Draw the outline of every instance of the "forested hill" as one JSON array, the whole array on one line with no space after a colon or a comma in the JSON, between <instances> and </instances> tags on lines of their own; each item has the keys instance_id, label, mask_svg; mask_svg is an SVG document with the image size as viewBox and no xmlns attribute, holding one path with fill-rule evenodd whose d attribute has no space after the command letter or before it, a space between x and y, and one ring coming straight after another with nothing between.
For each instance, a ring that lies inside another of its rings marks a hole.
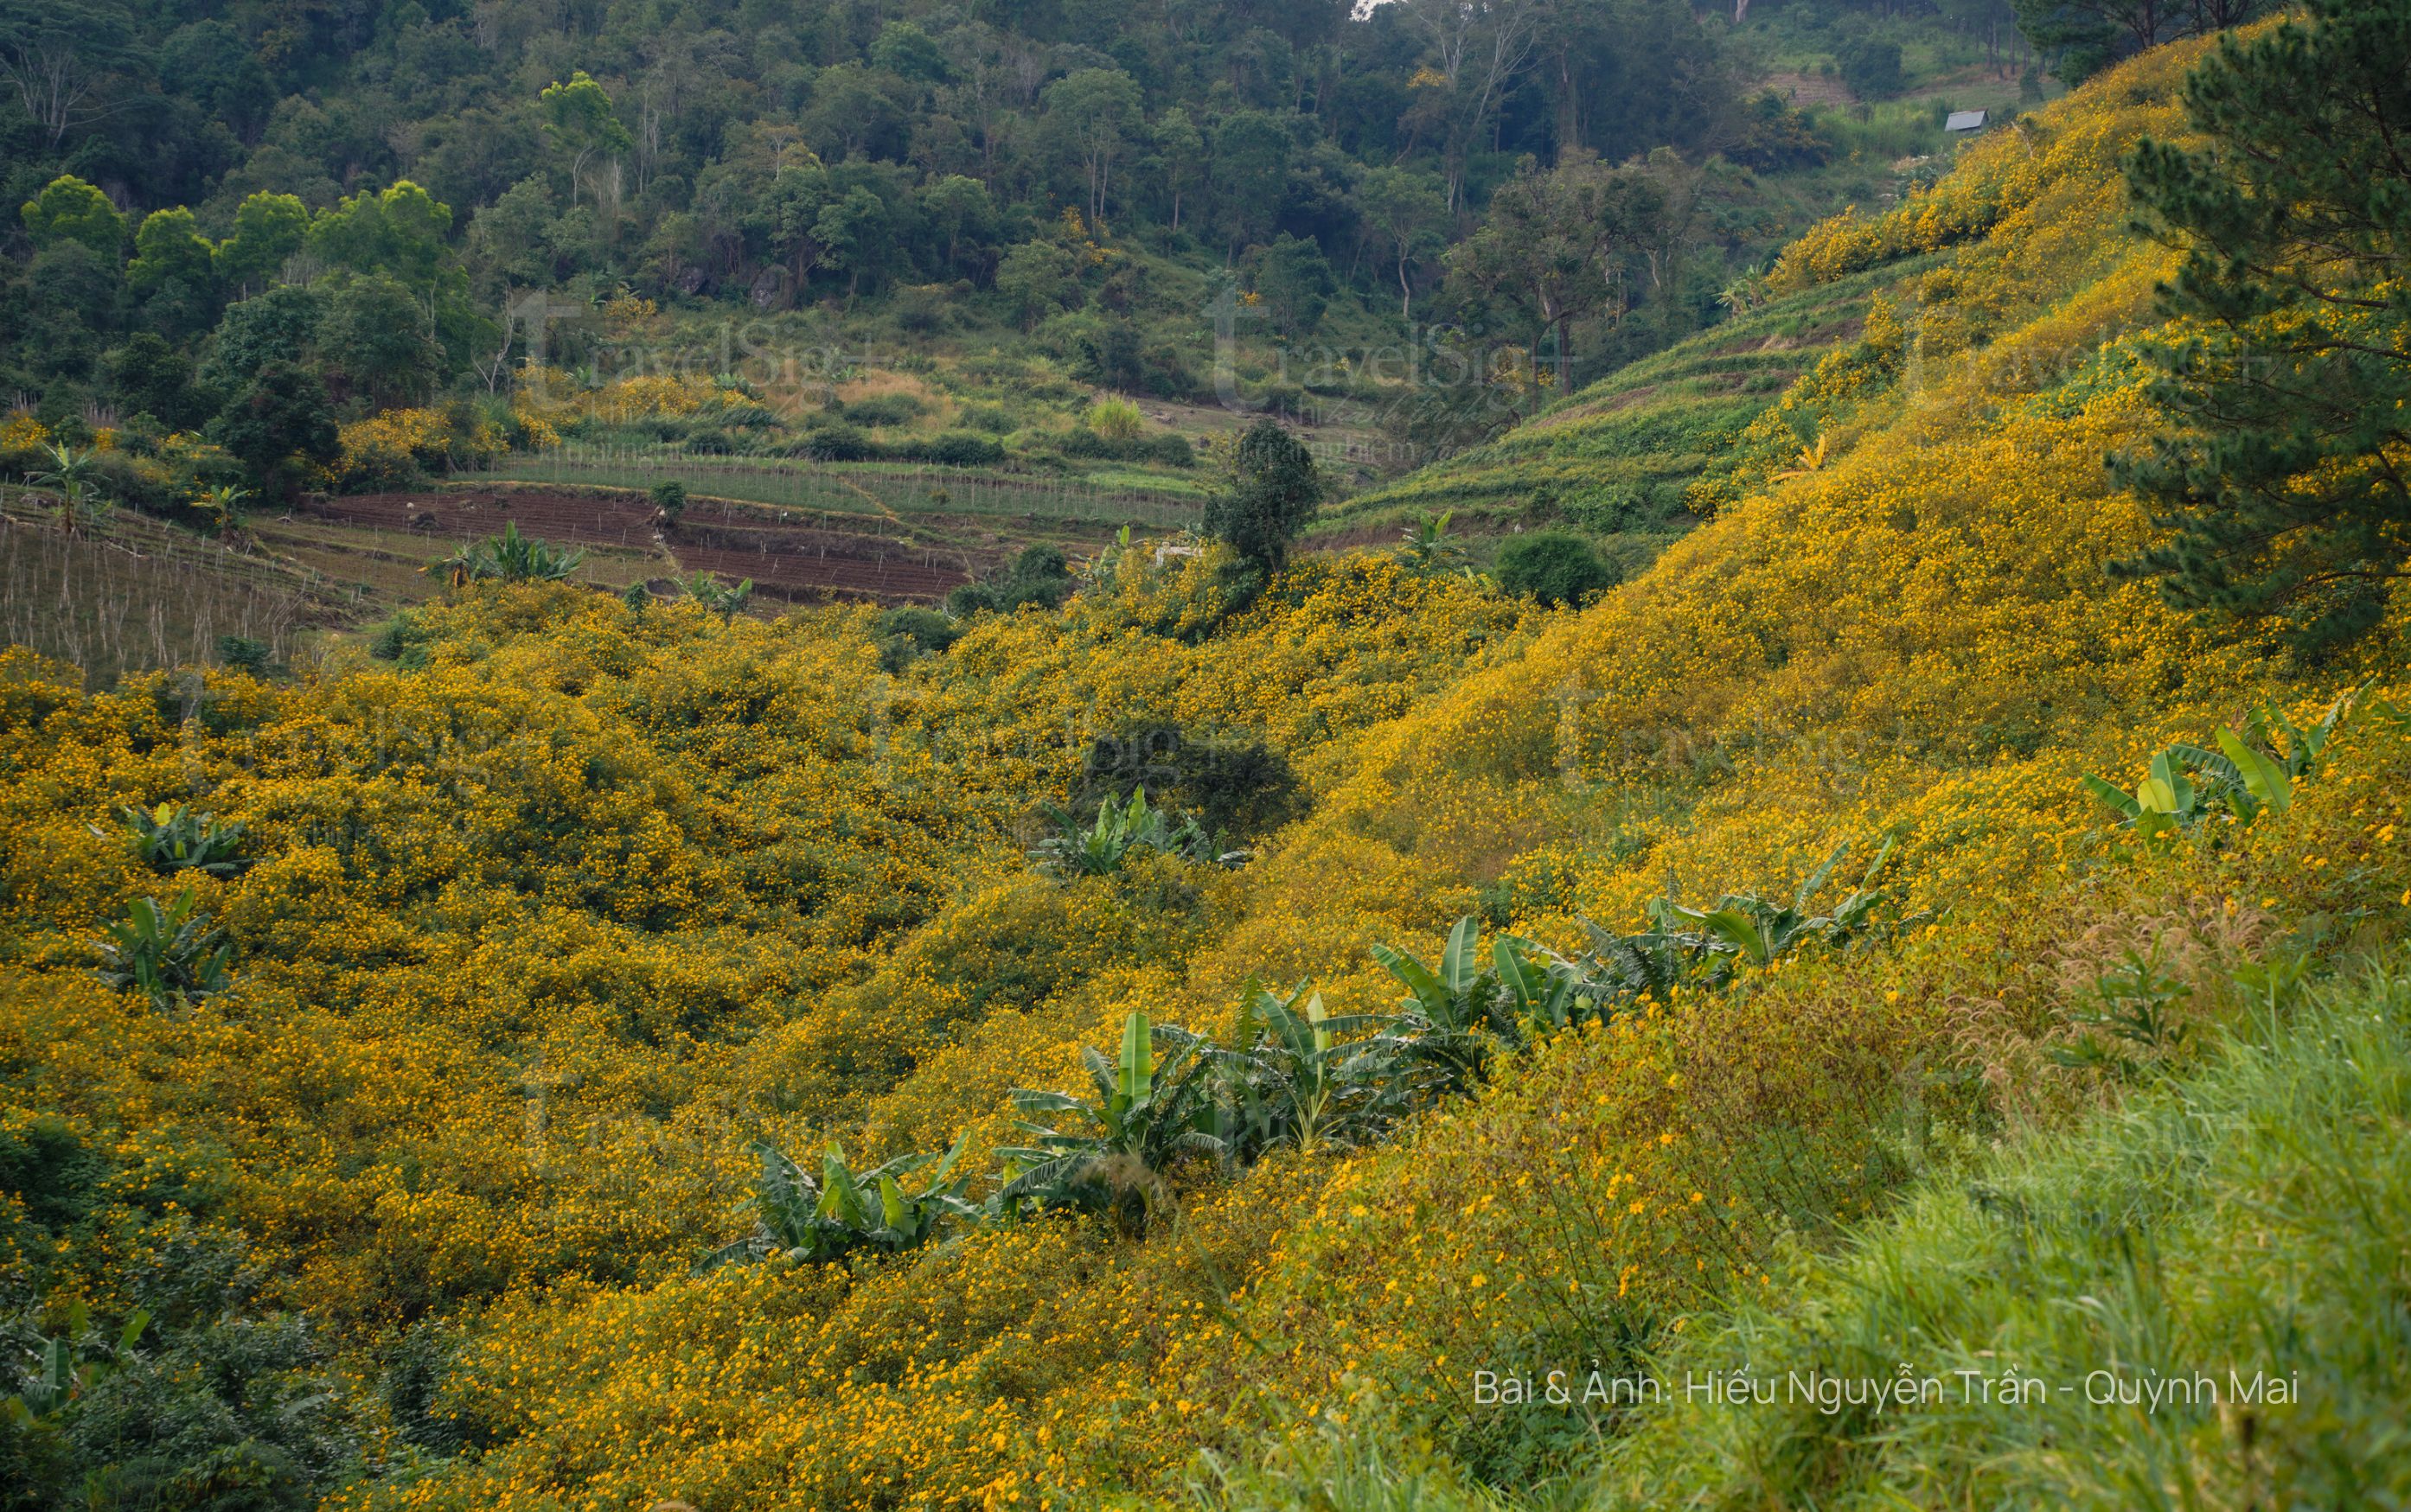
<instances>
[{"instance_id":1,"label":"forested hill","mask_svg":"<svg viewBox=\"0 0 2411 1512\"><path fill-rule=\"evenodd\" d=\"M1293 345L1322 332L1344 346L1394 341L1407 317L1459 323L1585 379L1718 318L1717 292L1843 198L1894 195L1892 161L1942 148L1942 109L1958 99L2015 100L2022 86L2006 0L1906 8L1815 0L1761 8L1746 27L1674 0L1398 0L1352 11L1349 0L1125 6L1078 0L619 3L424 0L344 4L68 0L0 16L0 385L54 437L147 414L168 429L202 429L261 346L222 329L224 312L281 284L354 291L361 309L303 346L346 417L448 392L492 395L536 348L505 311L532 289L590 307L623 289L673 310L876 312L882 339L922 347L958 328L1082 365L1085 383L1167 398L1213 397L1199 311L1219 285L1235 287L1264 335ZM1556 268L1519 263L1479 242L1501 187L1555 170L1613 182L1588 197L1542 193L1494 226L1506 245L1553 247ZM397 339L401 297L419 302L420 337ZM1414 444L1456 444L1445 423ZM1099 329L1043 329L1067 314Z\"/></svg>"},{"instance_id":2,"label":"forested hill","mask_svg":"<svg viewBox=\"0 0 2411 1512\"><path fill-rule=\"evenodd\" d=\"M1352 21L1346 0L1135 7L1079 1L934 7L891 1L804 7L752 3L241 5L77 0L9 19L7 51L19 84L0 123L11 208L70 173L134 214L188 205L203 235L226 237L252 196L294 196L308 211L408 179L450 211L478 286L624 280L656 293L751 289L763 269L784 267L800 284L871 288L896 282L991 278L1009 251L1074 209L1098 226L1180 231L1226 256L1287 233L1344 257L1372 231L1415 240L1531 155L1547 164L1577 147L1615 161L1660 144L1709 151L1745 146L1753 128L1732 109L1740 86L1719 42L1676 0L1632 0L1562 7L1387 5Z\"/></svg>"}]
</instances>

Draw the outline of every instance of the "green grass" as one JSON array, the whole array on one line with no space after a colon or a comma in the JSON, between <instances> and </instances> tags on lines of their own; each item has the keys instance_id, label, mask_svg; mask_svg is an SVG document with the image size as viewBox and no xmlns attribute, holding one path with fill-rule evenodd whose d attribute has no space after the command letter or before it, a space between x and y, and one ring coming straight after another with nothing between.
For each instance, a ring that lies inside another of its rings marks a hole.
<instances>
[{"instance_id":1,"label":"green grass","mask_svg":"<svg viewBox=\"0 0 2411 1512\"><path fill-rule=\"evenodd\" d=\"M1772 1288L1781 1304L1746 1310L1668 1365L1677 1373L1748 1364L1762 1374L1819 1367L1841 1376L1893 1377L1901 1360L1947 1385L1941 1401L1882 1414L1784 1406L1738 1410L1680 1405L1615 1447L1600 1484L1605 1500L1662 1506L1676 1487L1696 1505L1946 1506L2402 1506L2411 1496L2411 981L2399 967L2319 992L2290 1012L2273 990L2206 1065L2062 1136L2015 1142L1965 1179L1933 1181L1855 1246ZM2221 1401L2097 1404L2087 1389L2198 1374L2215 1382ZM2042 1402L2012 1407L1962 1400L1960 1371L1998 1380L2012 1367L2051 1388ZM2241 1405L2229 1388L2255 1375L2301 1383L2297 1403Z\"/></svg>"},{"instance_id":2,"label":"green grass","mask_svg":"<svg viewBox=\"0 0 2411 1512\"><path fill-rule=\"evenodd\" d=\"M1305 1435L1247 1471L1206 1470L1198 1495L1207 1505L1469 1509L1515 1505L1876 1508L2403 1506L2411 1499L2411 974L2400 961L2303 994L2280 971L2246 974L2244 1020L2190 1069L2062 1133L2019 1137L1959 1171L1930 1176L1843 1250L1804 1259L1755 1301L1689 1331L1657 1363L1672 1400L1642 1411L1574 1478L1506 1504L1364 1425L1345 1437ZM1881 1409L1791 1401L1791 1374L1893 1382L1904 1366L1940 1387L1909 1405ZM1738 1368L1777 1388L1774 1405L1730 1405L1685 1397L1686 1382ZM2216 1388L2133 1403L2090 1398L2198 1374ZM2232 1387L2258 1377L2300 1385L2294 1402L2238 1403ZM2042 1395L2007 1405L2000 1384L2014 1369Z\"/></svg>"}]
</instances>

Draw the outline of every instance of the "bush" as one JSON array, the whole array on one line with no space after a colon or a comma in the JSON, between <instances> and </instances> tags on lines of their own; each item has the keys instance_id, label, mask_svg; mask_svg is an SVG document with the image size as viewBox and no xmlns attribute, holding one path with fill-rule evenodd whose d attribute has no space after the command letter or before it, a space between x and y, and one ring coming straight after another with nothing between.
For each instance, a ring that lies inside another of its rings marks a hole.
<instances>
[{"instance_id":1,"label":"bush","mask_svg":"<svg viewBox=\"0 0 2411 1512\"><path fill-rule=\"evenodd\" d=\"M1846 44L1836 56L1842 80L1857 96L1863 100L1890 98L1901 93L1905 85L1901 49L1897 43L1864 37Z\"/></svg>"},{"instance_id":2,"label":"bush","mask_svg":"<svg viewBox=\"0 0 2411 1512\"><path fill-rule=\"evenodd\" d=\"M901 606L884 613L875 625L882 670L899 675L918 655L945 651L961 636L963 627L940 611L921 606Z\"/></svg>"},{"instance_id":3,"label":"bush","mask_svg":"<svg viewBox=\"0 0 2411 1512\"><path fill-rule=\"evenodd\" d=\"M846 403L843 408L843 418L851 424L867 428L895 427L908 424L927 411L925 403L911 394L894 393L869 397Z\"/></svg>"},{"instance_id":4,"label":"bush","mask_svg":"<svg viewBox=\"0 0 2411 1512\"><path fill-rule=\"evenodd\" d=\"M804 437L791 444L790 450L799 455L821 460L839 461L871 460L883 456L883 450L864 430L846 422L823 418L817 420Z\"/></svg>"},{"instance_id":5,"label":"bush","mask_svg":"<svg viewBox=\"0 0 2411 1512\"><path fill-rule=\"evenodd\" d=\"M1516 537L1499 550L1494 574L1502 590L1513 596L1533 598L1549 606L1577 606L1588 598L1616 585L1618 579L1586 540L1570 532L1545 531Z\"/></svg>"},{"instance_id":6,"label":"bush","mask_svg":"<svg viewBox=\"0 0 2411 1512\"><path fill-rule=\"evenodd\" d=\"M916 438L889 445L884 451L892 458L945 466L971 467L1001 464L1007 455L1001 444L989 437L967 431L952 431L927 438Z\"/></svg>"},{"instance_id":7,"label":"bush","mask_svg":"<svg viewBox=\"0 0 2411 1512\"><path fill-rule=\"evenodd\" d=\"M682 483L673 480L665 480L652 486L649 492L650 500L665 518L675 523L682 514L687 502L687 492Z\"/></svg>"},{"instance_id":8,"label":"bush","mask_svg":"<svg viewBox=\"0 0 2411 1512\"><path fill-rule=\"evenodd\" d=\"M985 610L1006 613L1030 603L1049 608L1059 606L1076 586L1063 552L1051 545L1034 545L1025 548L1006 571L988 579L958 586L948 595L947 609L957 617L966 617Z\"/></svg>"}]
</instances>

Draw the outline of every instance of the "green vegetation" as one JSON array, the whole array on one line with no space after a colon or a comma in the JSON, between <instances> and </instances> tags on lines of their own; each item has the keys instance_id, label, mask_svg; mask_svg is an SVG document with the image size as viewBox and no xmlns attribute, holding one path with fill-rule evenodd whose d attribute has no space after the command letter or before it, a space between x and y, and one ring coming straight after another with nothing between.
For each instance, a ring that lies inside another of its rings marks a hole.
<instances>
[{"instance_id":1,"label":"green vegetation","mask_svg":"<svg viewBox=\"0 0 2411 1512\"><path fill-rule=\"evenodd\" d=\"M1312 455L1284 429L1270 420L1259 420L1240 439L1222 486L1206 500L1204 532L1233 546L1244 561L1268 574L1280 571L1326 487Z\"/></svg>"},{"instance_id":2,"label":"green vegetation","mask_svg":"<svg viewBox=\"0 0 2411 1512\"><path fill-rule=\"evenodd\" d=\"M1784 1278L1782 1307L1745 1306L1724 1326L1686 1340L1659 1367L1670 1374L1741 1369L1761 1376L1814 1367L1831 1377L1893 1377L1906 1349L1919 1376L1948 1383L1936 1400L1879 1413L1796 1405L1725 1412L1681 1404L1649 1416L1605 1460L1594 1505L1649 1505L1658 1486L1847 1507L1887 1504L1887 1485L1915 1475L1934 1504L2126 1505L2179 1480L2204 1480L2268 1504L2374 1506L2411 1490L2395 1443L2407 1371L2388 1314L2399 1236L2411 1218L2404 1130L2411 1104L2411 980L2389 962L2313 989L2267 971L2236 983L2246 1012L2205 1059L2063 1137L2022 1141L1959 1178L1926 1185L1848 1248ZM2003 1409L1999 1385L2011 1370L2053 1388ZM1990 1387L1992 1400L1968 1398L1967 1380Z\"/></svg>"},{"instance_id":3,"label":"green vegetation","mask_svg":"<svg viewBox=\"0 0 2411 1512\"><path fill-rule=\"evenodd\" d=\"M1497 553L1495 574L1501 590L1514 596L1530 597L1550 607L1579 606L1594 595L1616 585L1620 578L1584 538L1566 531L1541 531L1512 537Z\"/></svg>"},{"instance_id":4,"label":"green vegetation","mask_svg":"<svg viewBox=\"0 0 2411 1512\"><path fill-rule=\"evenodd\" d=\"M124 920L107 926L97 948L100 960L99 979L111 988L138 990L156 1011L168 1011L228 990L232 946L222 930L212 927L211 915L200 910L196 892L188 886L165 902L149 896L134 898Z\"/></svg>"},{"instance_id":5,"label":"green vegetation","mask_svg":"<svg viewBox=\"0 0 2411 1512\"><path fill-rule=\"evenodd\" d=\"M2411 1110L2411 980L2397 962L2378 962L2316 987L2286 970L2249 972L2231 988L2243 1009L2234 1027L2190 1063L2063 1135L2028 1137L1905 1194L1896 1212L1831 1255L1802 1255L1766 1295L1673 1340L1648 1363L1665 1404L1628 1410L1603 1452L1560 1486L1511 1501L1486 1493L1444 1461L1329 1424L1244 1467L1217 1463L1192 1489L1201 1505L1463 1508L1660 1505L1670 1486L1717 1505L1892 1505L1911 1482L1925 1505L2131 1505L2174 1483L2209 1482L2236 1496L2293 1505L2378 1505L2406 1493L2395 1403L2411 1385L2386 1305L2372 1305L2370 1279L2391 1273L2411 1205L2403 1128ZM1713 1377L1735 1395L1711 1403L1679 1388ZM1898 1399L1870 1405L1874 1382L1902 1387ZM1797 1378L1819 1382L1828 1397L1790 1388Z\"/></svg>"},{"instance_id":6,"label":"green vegetation","mask_svg":"<svg viewBox=\"0 0 2411 1512\"><path fill-rule=\"evenodd\" d=\"M162 804L148 811L132 806L123 809L123 836L137 857L153 871L165 877L187 869L216 878L233 877L252 863L241 851L246 831L242 824L224 822L210 813L194 811L183 804Z\"/></svg>"},{"instance_id":7,"label":"green vegetation","mask_svg":"<svg viewBox=\"0 0 2411 1512\"><path fill-rule=\"evenodd\" d=\"M840 1146L832 1141L824 1152L818 1180L773 1145L756 1145L762 1171L753 1190L758 1220L754 1233L708 1256L697 1264L700 1272L739 1260L754 1260L775 1256L797 1262L835 1260L858 1248L895 1255L934 1239L942 1218L977 1219L980 1212L963 1198L971 1178L951 1176L966 1145L960 1139L942 1156L900 1156L868 1170L852 1171ZM902 1182L918 1176L920 1190L907 1193Z\"/></svg>"},{"instance_id":8,"label":"green vegetation","mask_svg":"<svg viewBox=\"0 0 2411 1512\"><path fill-rule=\"evenodd\" d=\"M2298 649L2316 655L2369 630L2383 615L2387 586L2411 564L2411 489L2399 469L2410 435L2411 365L2385 336L2411 322L2411 288L2404 279L2404 203L2411 174L2394 145L2411 123L2411 99L2393 63L2411 51L2411 4L2383 0L2374 4L2315 3L2306 17L2240 44L2228 40L2186 85L2187 118L2219 145L2215 154L2160 142L2141 146L2129 174L2137 200L2186 258L2165 299L2181 334L2152 354L2164 373L2156 399L2192 420L2127 461L2126 476L2158 505L2169 535L2127 565L2160 580L2172 602L2234 618L2277 619Z\"/></svg>"},{"instance_id":9,"label":"green vegetation","mask_svg":"<svg viewBox=\"0 0 2411 1512\"><path fill-rule=\"evenodd\" d=\"M579 548L564 549L519 533L516 521L511 521L500 537L462 545L450 556L430 565L426 571L445 573L456 586L476 581L524 582L560 581L571 576L587 554Z\"/></svg>"}]
</instances>

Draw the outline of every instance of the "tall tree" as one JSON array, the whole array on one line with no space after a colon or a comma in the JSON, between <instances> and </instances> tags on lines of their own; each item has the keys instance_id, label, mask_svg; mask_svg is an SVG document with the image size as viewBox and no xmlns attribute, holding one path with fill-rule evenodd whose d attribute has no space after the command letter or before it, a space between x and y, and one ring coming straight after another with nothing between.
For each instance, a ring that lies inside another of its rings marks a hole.
<instances>
[{"instance_id":1,"label":"tall tree","mask_svg":"<svg viewBox=\"0 0 2411 1512\"><path fill-rule=\"evenodd\" d=\"M124 5L91 0L43 0L40 4L12 4L0 10L0 77L14 87L24 109L56 151L71 128L92 122L114 109L107 100L107 85L114 73L138 62L132 20Z\"/></svg>"},{"instance_id":2,"label":"tall tree","mask_svg":"<svg viewBox=\"0 0 2411 1512\"><path fill-rule=\"evenodd\" d=\"M240 289L273 276L305 243L309 220L308 211L297 196L263 192L248 196L237 208L232 233L216 246L213 254L219 278Z\"/></svg>"},{"instance_id":3,"label":"tall tree","mask_svg":"<svg viewBox=\"0 0 2411 1512\"><path fill-rule=\"evenodd\" d=\"M2280 623L2297 647L2313 654L2375 625L2411 555L2411 161L2403 151L2411 135L2411 0L2307 0L2308 25L2289 22L2246 43L2228 38L2186 84L2186 115L2212 142L2205 152L2147 140L2129 165L2130 188L2156 232L2186 254L2162 298L2178 331L2153 351L2162 372L2154 392L2179 422L2175 433L2119 461L2120 473L2152 503L2167 538L2123 566L2155 579L2177 605Z\"/></svg>"},{"instance_id":4,"label":"tall tree","mask_svg":"<svg viewBox=\"0 0 2411 1512\"><path fill-rule=\"evenodd\" d=\"M1113 167L1127 154L1132 136L1141 124L1141 99L1137 84L1125 73L1109 68L1079 69L1047 86L1043 96L1048 121L1080 160L1087 182L1089 219L1093 225L1103 224Z\"/></svg>"},{"instance_id":5,"label":"tall tree","mask_svg":"<svg viewBox=\"0 0 2411 1512\"><path fill-rule=\"evenodd\" d=\"M126 269L127 286L137 294L151 294L171 282L181 282L195 290L205 290L213 283L212 245L198 233L197 220L189 210L178 207L153 211L143 220L135 237L135 255Z\"/></svg>"},{"instance_id":6,"label":"tall tree","mask_svg":"<svg viewBox=\"0 0 2411 1512\"><path fill-rule=\"evenodd\" d=\"M1358 182L1356 195L1358 212L1368 231L1380 239L1391 254L1401 293L1401 318L1411 318L1412 291L1410 270L1414 260L1436 242L1448 219L1444 193L1439 182L1427 176L1395 166L1370 168Z\"/></svg>"},{"instance_id":7,"label":"tall tree","mask_svg":"<svg viewBox=\"0 0 2411 1512\"><path fill-rule=\"evenodd\" d=\"M1558 380L1571 384L1571 331L1575 322L1624 307L1624 258L1649 246L1665 208L1664 190L1646 170L1607 167L1586 155L1573 155L1549 172L1531 167L1494 194L1483 223L1448 255L1451 279L1462 299L1489 307L1528 334L1537 378L1542 338L1553 336Z\"/></svg>"},{"instance_id":8,"label":"tall tree","mask_svg":"<svg viewBox=\"0 0 2411 1512\"><path fill-rule=\"evenodd\" d=\"M2200 35L2238 24L2271 7L2265 0L2012 0L2019 28L2060 77L2073 84L2126 57L2181 36Z\"/></svg>"},{"instance_id":9,"label":"tall tree","mask_svg":"<svg viewBox=\"0 0 2411 1512\"><path fill-rule=\"evenodd\" d=\"M634 146L634 138L615 113L611 98L602 86L583 70L576 70L568 83L556 81L539 93L539 106L547 130L572 157L570 168L573 205L577 198L578 183L592 163L622 155Z\"/></svg>"},{"instance_id":10,"label":"tall tree","mask_svg":"<svg viewBox=\"0 0 2411 1512\"><path fill-rule=\"evenodd\" d=\"M124 217L97 187L69 174L52 180L36 197L22 204L21 216L37 247L46 247L66 240L80 242L113 264L120 252L124 234Z\"/></svg>"},{"instance_id":11,"label":"tall tree","mask_svg":"<svg viewBox=\"0 0 2411 1512\"><path fill-rule=\"evenodd\" d=\"M1308 449L1276 422L1266 417L1256 421L1242 436L1221 486L1207 501L1203 524L1207 534L1230 544L1249 562L1273 573L1286 565L1292 544L1308 523L1324 492L1324 482Z\"/></svg>"},{"instance_id":12,"label":"tall tree","mask_svg":"<svg viewBox=\"0 0 2411 1512\"><path fill-rule=\"evenodd\" d=\"M1438 92L1430 95L1440 115L1446 201L1453 212L1462 193L1468 157L1489 129L1494 115L1530 58L1545 11L1545 0L1398 0L1407 22L1429 48L1439 78Z\"/></svg>"}]
</instances>

